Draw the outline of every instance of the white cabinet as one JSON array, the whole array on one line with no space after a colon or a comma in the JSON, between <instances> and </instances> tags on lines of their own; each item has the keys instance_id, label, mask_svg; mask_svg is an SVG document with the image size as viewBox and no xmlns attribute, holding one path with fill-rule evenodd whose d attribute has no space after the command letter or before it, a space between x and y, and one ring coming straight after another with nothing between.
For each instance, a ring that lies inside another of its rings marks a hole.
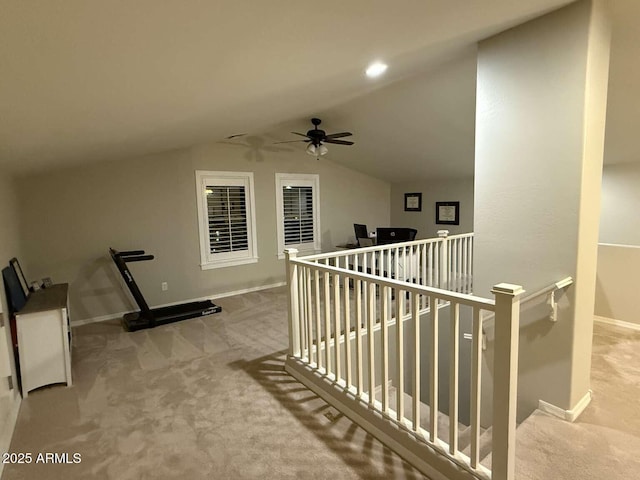
<instances>
[{"instance_id":1,"label":"white cabinet","mask_svg":"<svg viewBox=\"0 0 640 480\"><path fill-rule=\"evenodd\" d=\"M16 322L21 381L23 398L27 397L29 391L42 386L57 383L66 383L68 387L72 384L71 371L70 329L68 315L68 284L57 284L45 289L33 292L29 297L26 304L16 315Z\"/></svg>"}]
</instances>

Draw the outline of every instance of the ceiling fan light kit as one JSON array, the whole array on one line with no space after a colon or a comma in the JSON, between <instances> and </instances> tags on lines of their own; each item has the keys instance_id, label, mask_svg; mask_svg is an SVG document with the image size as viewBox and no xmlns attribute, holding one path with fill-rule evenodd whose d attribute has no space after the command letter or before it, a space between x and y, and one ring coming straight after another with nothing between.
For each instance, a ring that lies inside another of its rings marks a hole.
<instances>
[{"instance_id":1,"label":"ceiling fan light kit","mask_svg":"<svg viewBox=\"0 0 640 480\"><path fill-rule=\"evenodd\" d=\"M309 143L305 151L310 155L316 156L318 158L328 153L328 149L325 145L325 143L344 145L353 145L355 142L344 140L339 140L339 138L351 136L352 132L341 132L327 135L325 131L318 128L321 122L321 120L317 118L312 118L311 121L314 126L314 128L305 134L297 132L292 132L290 133L304 137L306 138L303 140L297 140L275 143L287 143L302 142Z\"/></svg>"},{"instance_id":2,"label":"ceiling fan light kit","mask_svg":"<svg viewBox=\"0 0 640 480\"><path fill-rule=\"evenodd\" d=\"M324 145L321 144L317 146L312 143L310 143L306 149L307 154L315 156L322 156L327 154L328 152L328 148Z\"/></svg>"}]
</instances>

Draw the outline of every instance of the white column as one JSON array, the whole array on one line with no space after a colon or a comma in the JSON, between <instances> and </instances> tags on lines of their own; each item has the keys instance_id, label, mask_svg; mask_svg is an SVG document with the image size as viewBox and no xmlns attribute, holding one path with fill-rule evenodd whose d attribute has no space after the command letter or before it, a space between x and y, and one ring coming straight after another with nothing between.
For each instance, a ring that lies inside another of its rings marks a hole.
<instances>
[{"instance_id":1,"label":"white column","mask_svg":"<svg viewBox=\"0 0 640 480\"><path fill-rule=\"evenodd\" d=\"M565 410L573 408L589 389L592 330L600 191L608 74L609 30L599 0L582 0L482 41L479 45L477 85L474 239L474 295L487 296L493 285L506 281L519 284L534 292L570 275L576 280L558 309L558 322L551 328L539 319L535 308L523 313L529 334L521 339L521 362L526 365L520 378L520 413L525 417L543 400Z\"/></svg>"},{"instance_id":2,"label":"white column","mask_svg":"<svg viewBox=\"0 0 640 480\"><path fill-rule=\"evenodd\" d=\"M494 365L493 406L492 457L492 480L513 480L515 476L515 448L518 370L519 325L520 303L519 297L524 291L521 286L503 283L494 286L492 292L495 296L495 342Z\"/></svg>"},{"instance_id":3,"label":"white column","mask_svg":"<svg viewBox=\"0 0 640 480\"><path fill-rule=\"evenodd\" d=\"M289 345L289 356L300 356L299 329L299 311L298 304L299 300L298 293L298 274L297 265L289 260L293 260L297 257L298 249L284 249L285 256L286 272L288 288L288 323Z\"/></svg>"}]
</instances>

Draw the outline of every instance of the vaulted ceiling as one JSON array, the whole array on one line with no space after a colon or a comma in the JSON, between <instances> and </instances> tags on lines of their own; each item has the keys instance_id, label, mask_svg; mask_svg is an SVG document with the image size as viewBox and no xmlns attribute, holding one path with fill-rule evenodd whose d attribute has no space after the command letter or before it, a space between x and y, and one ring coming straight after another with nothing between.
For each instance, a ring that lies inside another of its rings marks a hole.
<instances>
[{"instance_id":1,"label":"vaulted ceiling","mask_svg":"<svg viewBox=\"0 0 640 480\"><path fill-rule=\"evenodd\" d=\"M32 2L5 0L0 5L0 168L17 174L69 164L132 157L221 140L232 134L249 133L231 141L250 142L258 146L293 138L289 131L307 131L311 116L320 116L327 132L351 130L356 146L330 148L330 159L396 182L410 178L472 175L475 95L475 44L479 40L565 4L567 0L351 0L347 1L171 0L117 0L106 2L75 0ZM640 114L640 68L637 61L640 51L635 25L640 18L640 1L613 0L614 26L606 161L628 161L640 158L634 127ZM390 65L387 74L376 81L362 75L367 64L380 58ZM303 144L285 144L280 148L303 153Z\"/></svg>"}]
</instances>

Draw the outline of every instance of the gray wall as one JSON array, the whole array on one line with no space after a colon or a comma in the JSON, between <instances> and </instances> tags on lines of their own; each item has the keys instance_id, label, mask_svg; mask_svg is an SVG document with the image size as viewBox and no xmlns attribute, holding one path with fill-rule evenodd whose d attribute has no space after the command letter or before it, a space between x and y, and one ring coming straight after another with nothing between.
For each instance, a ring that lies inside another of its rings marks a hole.
<instances>
[{"instance_id":1,"label":"gray wall","mask_svg":"<svg viewBox=\"0 0 640 480\"><path fill-rule=\"evenodd\" d=\"M640 163L626 163L622 164L606 165L603 169L600 224L597 275L594 313L598 316L629 323L640 324L640 310L636 301L637 285L635 274L640 267L640 217L637 213L640 209Z\"/></svg>"},{"instance_id":2,"label":"gray wall","mask_svg":"<svg viewBox=\"0 0 640 480\"><path fill-rule=\"evenodd\" d=\"M640 246L640 196L640 163L627 163L623 164L606 165L603 170L599 242L603 243Z\"/></svg>"},{"instance_id":3,"label":"gray wall","mask_svg":"<svg viewBox=\"0 0 640 480\"><path fill-rule=\"evenodd\" d=\"M334 246L353 238L353 223L388 224L390 188L387 183L337 165L325 157L318 161L299 150L256 151L239 145L216 143L127 161L93 164L18 179L24 266L28 278L51 276L54 282L70 282L71 320L79 320L110 315L135 308L133 302L123 290L124 286L107 253L108 246L119 250L142 249L156 256L154 261L134 264L130 267L150 306L221 294L284 281L284 262L277 259L275 173L318 173L320 177L321 230L323 250L334 250ZM253 171L255 185L259 263L255 264L202 271L200 265L194 170ZM168 282L169 291L161 292L162 281Z\"/></svg>"},{"instance_id":4,"label":"gray wall","mask_svg":"<svg viewBox=\"0 0 640 480\"><path fill-rule=\"evenodd\" d=\"M638 290L637 273L640 269L640 246L601 244L598 249L598 261L595 304L594 311L595 315L609 319L640 325L640 307L637 300Z\"/></svg>"},{"instance_id":5,"label":"gray wall","mask_svg":"<svg viewBox=\"0 0 640 480\"><path fill-rule=\"evenodd\" d=\"M468 233L473 231L474 189L474 183L473 178L459 178L461 179L437 180L422 182L414 182L391 184L391 226L398 227L412 227L418 230L417 238L430 238L437 237L437 230L449 230L450 234ZM435 203L444 201L460 201L460 225L436 225ZM404 193L422 193L422 212L404 212Z\"/></svg>"},{"instance_id":6,"label":"gray wall","mask_svg":"<svg viewBox=\"0 0 640 480\"><path fill-rule=\"evenodd\" d=\"M14 179L7 173L0 169L0 262L3 268L7 266L10 258L17 257L22 263L22 246L19 240L18 223L18 199ZM4 288L2 288L0 294L3 309L6 313L6 306L4 294Z\"/></svg>"},{"instance_id":7,"label":"gray wall","mask_svg":"<svg viewBox=\"0 0 640 480\"><path fill-rule=\"evenodd\" d=\"M560 303L559 322L551 325L546 311L533 307L523 313L520 340L519 407L531 411L541 399L564 409L572 409L589 389L589 383L597 242L597 228L601 179L608 65L608 35L601 17L593 14L591 2L581 1L481 42L479 46L477 124L476 133L474 294L489 297L491 286L501 282L520 284L530 293L568 276L577 280Z\"/></svg>"},{"instance_id":8,"label":"gray wall","mask_svg":"<svg viewBox=\"0 0 640 480\"><path fill-rule=\"evenodd\" d=\"M17 209L17 198L14 181L6 172L0 170L0 260L1 268L5 268L13 256L22 259L21 244L19 240ZM8 389L7 381L0 382L0 428L13 428L13 426L5 423L10 413L15 396ZM13 378L13 384L17 386L12 344L9 328L6 328L0 331L4 333L4 338L0 337L0 342L5 342L9 355L4 355L0 360L0 368L4 369L8 362ZM4 286L0 290L0 312L4 312L4 326L9 326L8 309Z\"/></svg>"}]
</instances>

